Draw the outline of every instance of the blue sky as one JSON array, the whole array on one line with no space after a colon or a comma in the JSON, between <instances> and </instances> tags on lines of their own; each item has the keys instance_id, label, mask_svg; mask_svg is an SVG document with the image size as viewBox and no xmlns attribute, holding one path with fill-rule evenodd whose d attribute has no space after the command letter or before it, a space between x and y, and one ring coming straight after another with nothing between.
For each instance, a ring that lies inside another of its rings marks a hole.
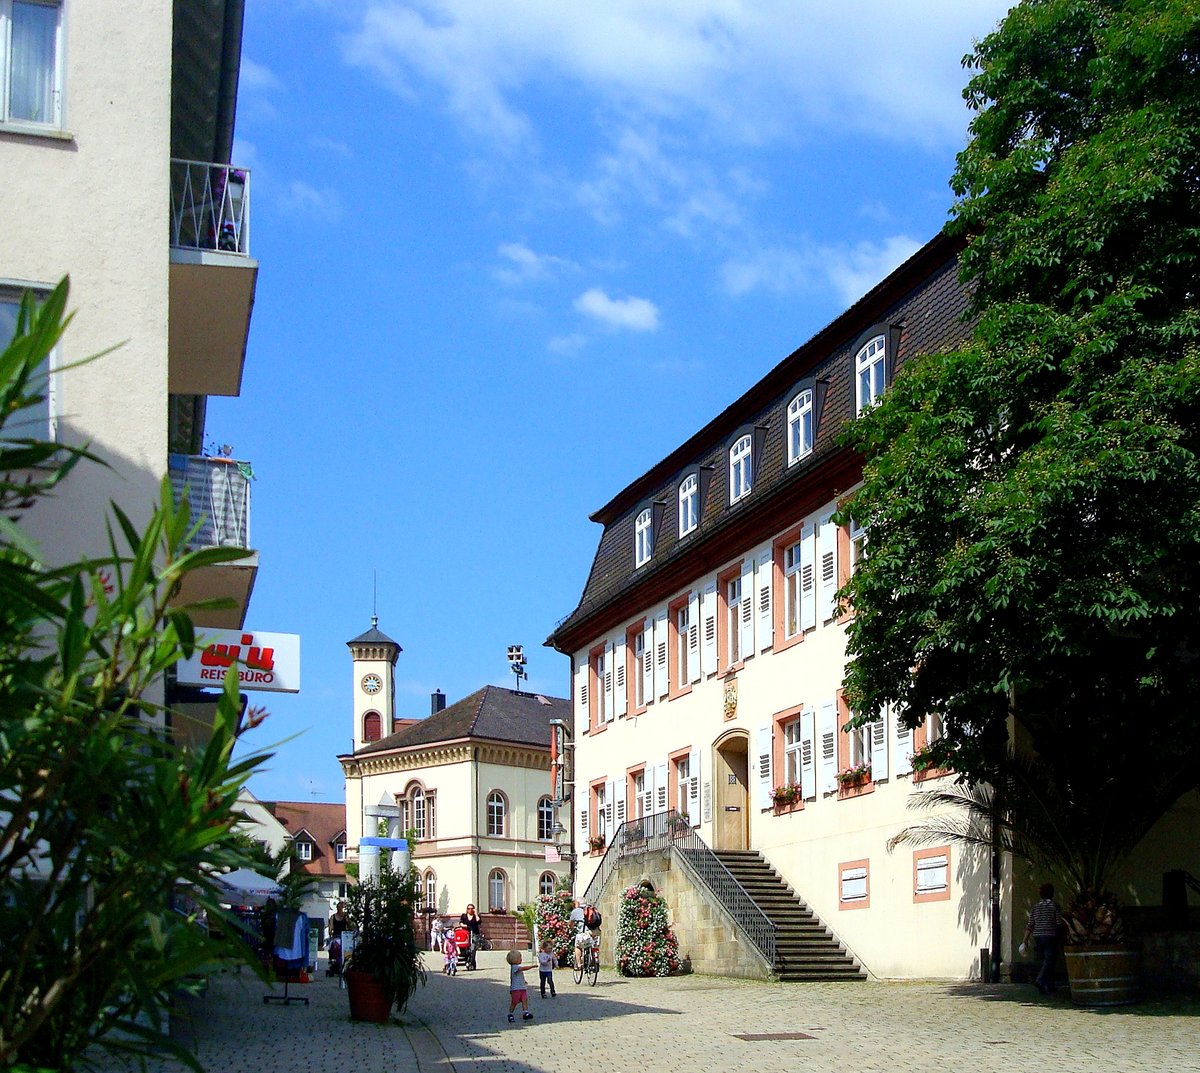
<instances>
[{"instance_id":1,"label":"blue sky","mask_svg":"<svg viewBox=\"0 0 1200 1073\"><path fill-rule=\"evenodd\" d=\"M525 645L531 691L568 696L568 661L541 644L577 602L601 531L587 516L698 428L933 235L946 219L954 157L966 140L962 55L1005 14L1000 0L863 0L847 4L793 0L611 0L589 6L564 0L327 0L253 0L247 7L234 162L252 170L252 253L261 263L242 397L210 403L207 436L253 464L252 542L262 556L247 626L302 635L302 693L264 696L273 714L252 736L260 748L288 739L250 787L261 799L342 800L343 783L335 755L349 750L351 667L345 641L369 627L374 599L381 628L404 647L397 668L397 714L422 717L439 687L451 703L486 683L512 685L505 647Z\"/></svg>"}]
</instances>

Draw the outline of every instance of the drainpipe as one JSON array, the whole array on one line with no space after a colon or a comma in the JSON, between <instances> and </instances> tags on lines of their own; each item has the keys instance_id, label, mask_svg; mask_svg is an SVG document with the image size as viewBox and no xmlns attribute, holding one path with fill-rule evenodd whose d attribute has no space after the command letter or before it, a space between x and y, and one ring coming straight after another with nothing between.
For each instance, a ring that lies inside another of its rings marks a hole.
<instances>
[{"instance_id":1,"label":"drainpipe","mask_svg":"<svg viewBox=\"0 0 1200 1073\"><path fill-rule=\"evenodd\" d=\"M474 784L473 807L476 824L475 829L476 833L474 837L474 881L475 895L471 900L477 906L484 903L479 897L479 888L481 841L478 832L479 828L478 824L479 758L480 751L477 745L473 751Z\"/></svg>"}]
</instances>

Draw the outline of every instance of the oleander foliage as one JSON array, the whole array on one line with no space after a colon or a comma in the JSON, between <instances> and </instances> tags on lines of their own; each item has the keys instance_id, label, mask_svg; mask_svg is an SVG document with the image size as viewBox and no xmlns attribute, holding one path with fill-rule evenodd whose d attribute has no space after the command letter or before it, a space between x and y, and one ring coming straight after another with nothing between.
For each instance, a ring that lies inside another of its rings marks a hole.
<instances>
[{"instance_id":1,"label":"oleander foliage","mask_svg":"<svg viewBox=\"0 0 1200 1073\"><path fill-rule=\"evenodd\" d=\"M558 890L551 894L542 894L537 897L535 916L539 942L551 941L554 955L560 959L571 955L574 938L574 927L568 917L575 905L569 890Z\"/></svg>"}]
</instances>

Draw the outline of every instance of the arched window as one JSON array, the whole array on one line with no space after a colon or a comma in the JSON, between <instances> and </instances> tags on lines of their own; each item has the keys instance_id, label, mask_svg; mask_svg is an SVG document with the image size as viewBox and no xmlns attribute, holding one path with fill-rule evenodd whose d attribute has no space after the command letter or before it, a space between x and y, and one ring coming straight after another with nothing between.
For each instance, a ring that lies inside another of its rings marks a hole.
<instances>
[{"instance_id":1,"label":"arched window","mask_svg":"<svg viewBox=\"0 0 1200 1073\"><path fill-rule=\"evenodd\" d=\"M507 879L503 869L493 869L488 876L489 910L493 912L503 912L507 904L506 890Z\"/></svg>"},{"instance_id":2,"label":"arched window","mask_svg":"<svg viewBox=\"0 0 1200 1073\"><path fill-rule=\"evenodd\" d=\"M415 830L419 838L425 837L426 823L426 802L423 790L418 786L413 789L411 795L411 806L412 826Z\"/></svg>"},{"instance_id":3,"label":"arched window","mask_svg":"<svg viewBox=\"0 0 1200 1073\"><path fill-rule=\"evenodd\" d=\"M555 875L551 872L543 872L539 879L539 894L544 895L550 895L554 893L555 883Z\"/></svg>"},{"instance_id":4,"label":"arched window","mask_svg":"<svg viewBox=\"0 0 1200 1073\"><path fill-rule=\"evenodd\" d=\"M752 435L746 434L738 439L729 451L729 501L732 505L750 492L752 479Z\"/></svg>"},{"instance_id":5,"label":"arched window","mask_svg":"<svg viewBox=\"0 0 1200 1073\"><path fill-rule=\"evenodd\" d=\"M797 394L790 403L787 410L788 448L788 464L792 465L812 451L814 434L813 417L813 390L805 389Z\"/></svg>"},{"instance_id":6,"label":"arched window","mask_svg":"<svg viewBox=\"0 0 1200 1073\"><path fill-rule=\"evenodd\" d=\"M879 400L885 390L885 337L881 334L869 341L861 348L856 357L855 367L856 377L856 414L861 413Z\"/></svg>"},{"instance_id":7,"label":"arched window","mask_svg":"<svg viewBox=\"0 0 1200 1073\"><path fill-rule=\"evenodd\" d=\"M635 523L635 566L640 567L650 560L653 554L653 516L651 508L647 508L637 515Z\"/></svg>"},{"instance_id":8,"label":"arched window","mask_svg":"<svg viewBox=\"0 0 1200 1073\"><path fill-rule=\"evenodd\" d=\"M424 907L436 911L437 909L437 877L434 869L430 869L425 873L424 880Z\"/></svg>"},{"instance_id":9,"label":"arched window","mask_svg":"<svg viewBox=\"0 0 1200 1073\"><path fill-rule=\"evenodd\" d=\"M699 502L698 479L697 474L691 473L679 485L678 496L679 524L678 528L680 538L697 528L699 517Z\"/></svg>"},{"instance_id":10,"label":"arched window","mask_svg":"<svg viewBox=\"0 0 1200 1073\"><path fill-rule=\"evenodd\" d=\"M502 837L505 833L506 803L502 794L498 791L491 791L486 800L487 818L487 835L495 837Z\"/></svg>"},{"instance_id":11,"label":"arched window","mask_svg":"<svg viewBox=\"0 0 1200 1073\"><path fill-rule=\"evenodd\" d=\"M544 841L550 841L553 836L554 811L551 799L547 796L539 799L537 807L537 839Z\"/></svg>"},{"instance_id":12,"label":"arched window","mask_svg":"<svg viewBox=\"0 0 1200 1073\"><path fill-rule=\"evenodd\" d=\"M362 738L364 743L380 740L381 736L381 717L379 713L374 711L369 711L363 715L363 729Z\"/></svg>"}]
</instances>

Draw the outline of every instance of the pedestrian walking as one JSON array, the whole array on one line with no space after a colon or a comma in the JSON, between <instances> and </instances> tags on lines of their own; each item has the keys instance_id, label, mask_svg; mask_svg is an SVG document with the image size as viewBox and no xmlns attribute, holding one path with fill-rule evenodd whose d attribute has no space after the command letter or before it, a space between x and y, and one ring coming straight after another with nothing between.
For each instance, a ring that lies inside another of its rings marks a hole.
<instances>
[{"instance_id":1,"label":"pedestrian walking","mask_svg":"<svg viewBox=\"0 0 1200 1073\"><path fill-rule=\"evenodd\" d=\"M523 972L538 967L534 964L522 964L521 952L516 948L511 948L506 956L506 960L510 967L510 1004L508 1014L508 1022L515 1022L515 1010L519 1004L523 1009L522 1020L531 1020L533 1016L528 1007L528 991Z\"/></svg>"},{"instance_id":2,"label":"pedestrian walking","mask_svg":"<svg viewBox=\"0 0 1200 1073\"><path fill-rule=\"evenodd\" d=\"M552 944L548 941L543 941L538 957L540 990L542 999L546 999L546 991L548 985L551 997L556 997L556 993L553 975L553 971L555 960Z\"/></svg>"},{"instance_id":3,"label":"pedestrian walking","mask_svg":"<svg viewBox=\"0 0 1200 1073\"><path fill-rule=\"evenodd\" d=\"M1032 936L1037 954L1041 961L1040 969L1035 979L1035 985L1041 995L1056 991L1054 972L1059 946L1060 935L1064 925L1058 905L1054 900L1055 889L1052 883L1046 882L1039 889L1039 901L1031 908L1020 952L1024 954Z\"/></svg>"}]
</instances>

